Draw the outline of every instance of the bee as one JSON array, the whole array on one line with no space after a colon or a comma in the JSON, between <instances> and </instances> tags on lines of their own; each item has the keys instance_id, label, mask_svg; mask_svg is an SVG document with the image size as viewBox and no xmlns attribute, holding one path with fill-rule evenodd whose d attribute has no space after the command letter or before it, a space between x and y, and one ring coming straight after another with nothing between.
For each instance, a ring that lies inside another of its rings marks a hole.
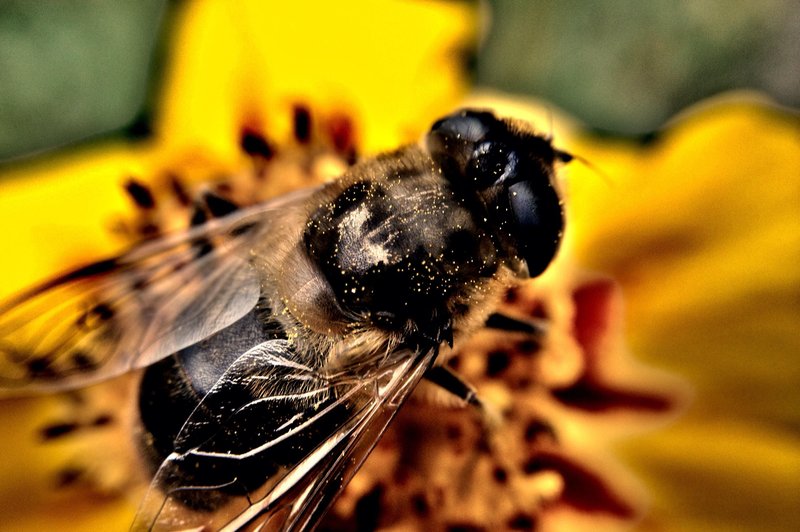
<instances>
[{"instance_id":1,"label":"bee","mask_svg":"<svg viewBox=\"0 0 800 532\"><path fill-rule=\"evenodd\" d=\"M77 388L143 367L138 399L142 454L152 470L153 480L135 518L133 529L305 529L315 524L363 462L403 402L424 377L478 408L482 406L473 388L442 364L463 339L482 326L533 332L531 325L492 312L493 306L511 283L541 274L557 254L564 229L564 211L555 182L555 166L572 158L522 122L499 118L487 111L466 109L436 121L422 142L357 163L337 180L241 209L217 209L218 218L198 219L188 230L142 243L122 255L71 271L24 293L0 306L0 385L10 392L52 392Z\"/></svg>"}]
</instances>

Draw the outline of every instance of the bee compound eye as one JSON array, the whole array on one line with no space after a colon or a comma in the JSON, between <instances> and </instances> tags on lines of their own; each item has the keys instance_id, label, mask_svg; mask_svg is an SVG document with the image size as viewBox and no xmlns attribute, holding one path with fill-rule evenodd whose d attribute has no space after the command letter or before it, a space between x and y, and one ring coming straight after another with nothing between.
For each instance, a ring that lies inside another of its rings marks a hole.
<instances>
[{"instance_id":1,"label":"bee compound eye","mask_svg":"<svg viewBox=\"0 0 800 532\"><path fill-rule=\"evenodd\" d=\"M531 277L537 276L545 270L556 254L560 245L564 227L564 216L557 193L550 185L534 187L530 181L523 181L512 185L508 188L509 202L515 224L515 238L521 258L526 261Z\"/></svg>"}]
</instances>

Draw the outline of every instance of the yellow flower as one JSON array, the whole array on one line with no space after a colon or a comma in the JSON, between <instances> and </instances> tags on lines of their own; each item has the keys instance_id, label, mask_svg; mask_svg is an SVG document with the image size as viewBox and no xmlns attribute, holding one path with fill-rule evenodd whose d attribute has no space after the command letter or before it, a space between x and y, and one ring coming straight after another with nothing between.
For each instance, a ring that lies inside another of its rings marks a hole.
<instances>
[{"instance_id":1,"label":"yellow flower","mask_svg":"<svg viewBox=\"0 0 800 532\"><path fill-rule=\"evenodd\" d=\"M398 422L335 507L331 519L351 520L359 502L392 473L407 479L381 494L396 506L380 516L384 525L452 523L456 517L499 526L539 525L544 529L620 529L642 518L641 530L797 529L793 494L800 491L796 408L798 287L800 136L796 116L753 102L720 104L679 118L648 146L603 141L583 134L578 124L560 118L555 121L556 144L596 164L608 179L575 162L568 168L568 230L564 253L543 278L509 297L509 311L550 320L551 330L545 346L531 346L508 336L479 338L458 357L460 368L492 403L515 412L488 456L470 411L422 402L407 404ZM167 229L174 220L135 210L121 185L136 177L162 194L177 175L187 185L260 170L242 150L243 135L270 142L290 164L306 152L297 134L298 119L336 155L369 154L415 140L433 119L459 104L467 85L458 61L473 43L477 19L472 7L452 2L315 3L312 7L245 1L185 3L178 19L152 138L138 142L118 140L9 170L0 182L0 247L13 251L14 261L3 261L0 298L57 272L119 250L153 223ZM69 395L5 401L1 404L0 504L4 530L127 528L141 494L130 464L116 458L124 441L128 455L135 454L126 417L109 417L106 405L124 403L132 383L126 381ZM647 363L678 372L693 383L697 394L688 415L672 427L630 440L631 435L672 419L685 391L679 381L639 365L626 355L624 337ZM472 101L547 125L546 113L517 100L487 95ZM640 484L611 455L617 447L654 494L648 513ZM316 167L285 182L269 182L269 193L283 192L327 171ZM413 469L397 459L398 449L424 449ZM474 473L466 499L453 498L464 481L451 473ZM625 294L624 315L617 285L607 277L584 274L586 266L610 274ZM442 451L456 445L474 450L456 459ZM430 431L422 445L403 431ZM396 508L409 508L417 513L396 515ZM73 432L82 439L52 437Z\"/></svg>"},{"instance_id":2,"label":"yellow flower","mask_svg":"<svg viewBox=\"0 0 800 532\"><path fill-rule=\"evenodd\" d=\"M622 285L626 303L626 321L631 348L646 362L681 373L695 386L695 397L687 414L671 427L627 442L623 447L626 460L635 465L657 496L643 530L792 530L800 527L796 493L800 492L800 437L797 432L800 397L800 335L796 334L800 308L800 123L797 114L750 95L734 94L686 111L646 146L581 138L573 148L609 175L610 184L579 165L571 169L570 200L574 248L580 263L609 273Z\"/></svg>"},{"instance_id":3,"label":"yellow flower","mask_svg":"<svg viewBox=\"0 0 800 532\"><path fill-rule=\"evenodd\" d=\"M277 3L246 0L185 3L176 20L153 138L140 142L113 141L72 153L22 165L4 172L0 184L0 225L6 229L0 235L2 248L15 250L15 262L5 264L0 298L57 272L120 249L128 240L110 232L131 209L121 185L131 178L157 178L171 171L190 181L204 181L221 174L241 171L245 162L239 144L243 128L254 128L270 136L269 140L283 146L290 142L295 107L313 108L316 119L348 118L354 126L352 135L361 154L373 153L414 141L443 110L452 108L468 88L461 63L475 41L476 14L468 4L443 1L433 2L392 0L378 4L364 0L344 3Z\"/></svg>"},{"instance_id":4,"label":"yellow flower","mask_svg":"<svg viewBox=\"0 0 800 532\"><path fill-rule=\"evenodd\" d=\"M295 4L228 0L184 3L178 15L153 136L143 141L114 140L5 169L0 184L0 247L5 250L0 287L0 300L49 276L122 250L140 231L141 218L122 187L132 178L150 183L156 190L169 184L171 174L190 184L253 170L240 145L246 131L262 135L277 148L290 152L298 141L291 138L293 118L304 110L313 110L311 127L335 129L312 133L330 137L345 136L346 146L332 146L368 154L415 140L442 111L454 107L468 87L461 63L475 41L476 14L470 5L451 2L404 1ZM0 423L4 434L0 447L0 512L4 530L83 530L114 529L127 530L142 492L125 493L137 479L131 477L132 464L118 458L132 455L126 418L109 405L121 405L129 382L91 389L65 397L5 400L0 408ZM273 184L276 191L298 186L297 181Z\"/></svg>"}]
</instances>

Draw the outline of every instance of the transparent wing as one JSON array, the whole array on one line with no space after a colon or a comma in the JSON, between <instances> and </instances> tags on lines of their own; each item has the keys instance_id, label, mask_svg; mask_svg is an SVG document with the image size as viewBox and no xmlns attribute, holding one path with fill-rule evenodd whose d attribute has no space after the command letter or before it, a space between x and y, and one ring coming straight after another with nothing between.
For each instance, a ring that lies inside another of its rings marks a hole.
<instances>
[{"instance_id":1,"label":"transparent wing","mask_svg":"<svg viewBox=\"0 0 800 532\"><path fill-rule=\"evenodd\" d=\"M314 525L357 470L385 430L398 408L414 388L435 357L434 350L423 353L398 351L359 369L325 377L312 367L297 362L297 358L285 340L271 340L255 347L240 357L205 397L184 426L176 441L176 449L159 468L133 525L132 530L202 529L207 530L305 530Z\"/></svg>"},{"instance_id":2,"label":"transparent wing","mask_svg":"<svg viewBox=\"0 0 800 532\"><path fill-rule=\"evenodd\" d=\"M120 256L77 269L34 288L0 305L0 389L22 392L65 389L80 386L150 364L182 348L197 342L236 321L256 304L260 293L259 280L250 263L249 252L260 236L273 227L282 207L309 194L311 190L241 211L178 234L145 243Z\"/></svg>"}]
</instances>

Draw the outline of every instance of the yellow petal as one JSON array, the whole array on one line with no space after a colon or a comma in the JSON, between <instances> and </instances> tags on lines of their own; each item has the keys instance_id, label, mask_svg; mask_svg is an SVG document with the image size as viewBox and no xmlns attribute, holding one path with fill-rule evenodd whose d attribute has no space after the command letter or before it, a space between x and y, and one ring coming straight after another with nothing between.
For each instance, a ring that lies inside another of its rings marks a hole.
<instances>
[{"instance_id":1,"label":"yellow petal","mask_svg":"<svg viewBox=\"0 0 800 532\"><path fill-rule=\"evenodd\" d=\"M626 448L658 495L655 514L641 529L650 531L659 523L667 530L788 530L800 527L796 493L800 492L800 410L800 367L797 363L800 343L797 327L800 316L800 140L800 123L796 115L749 97L713 101L678 118L651 144L644 146L584 139L573 148L612 177L610 186L587 169L572 168L570 205L574 248L583 263L612 274L623 286L627 306L626 319L632 348L646 362L687 375L697 392L690 411L674 427L634 441Z\"/></svg>"},{"instance_id":2,"label":"yellow petal","mask_svg":"<svg viewBox=\"0 0 800 532\"><path fill-rule=\"evenodd\" d=\"M349 2L266 2L242 0L189 3L181 14L182 25L170 54L174 65L167 80L158 132L170 146L207 148L226 161L236 156L239 130L246 119L264 124L277 141L285 141L291 133L291 107L299 103L315 109L319 113L343 112L355 118L363 151L369 153L392 148L415 139L434 118L453 105L467 88L461 62L475 41L476 13L467 3L392 0L378 3L364 0Z\"/></svg>"},{"instance_id":3,"label":"yellow petal","mask_svg":"<svg viewBox=\"0 0 800 532\"><path fill-rule=\"evenodd\" d=\"M114 224L120 217L131 213L131 204L123 195L122 183L131 175L140 175L148 165L141 152L122 142L114 142L97 149L84 150L58 159L29 164L4 173L0 182L0 248L4 249L6 258L0 266L0 300L36 282L94 258L109 254L123 244L124 238L113 231Z\"/></svg>"}]
</instances>

